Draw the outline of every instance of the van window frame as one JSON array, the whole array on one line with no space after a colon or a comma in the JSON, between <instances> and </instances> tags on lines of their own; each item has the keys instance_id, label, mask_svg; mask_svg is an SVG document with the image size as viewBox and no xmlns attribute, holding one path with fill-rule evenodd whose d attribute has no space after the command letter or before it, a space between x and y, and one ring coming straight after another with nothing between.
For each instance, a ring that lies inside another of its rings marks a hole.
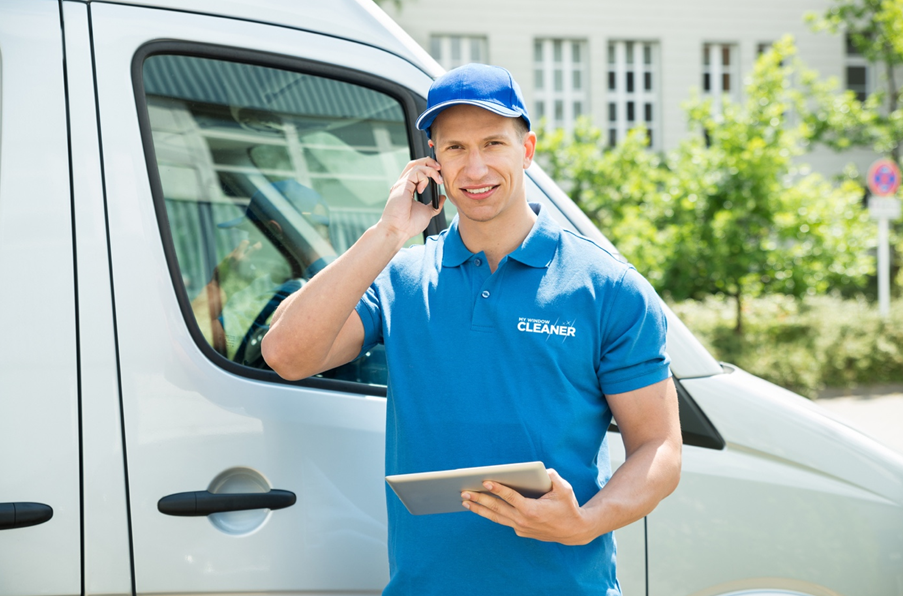
<instances>
[{"instance_id":1,"label":"van window frame","mask_svg":"<svg viewBox=\"0 0 903 596\"><path fill-rule=\"evenodd\" d=\"M141 137L156 217L167 265L180 310L190 335L202 353L217 366L239 376L261 381L381 397L387 397L387 387L360 382L312 377L296 381L285 380L273 371L252 368L230 360L215 350L204 338L192 311L190 301L181 274L169 222L153 139L143 76L144 62L154 55L173 55L236 62L268 68L274 68L322 77L370 89L389 96L398 102L404 114L409 146L413 159L429 155L428 143L425 135L414 126L417 117L426 107L425 99L404 86L369 73L342 66L296 57L243 48L185 41L158 40L149 42L139 47L132 59L131 73ZM423 237L439 233L447 226L443 211L429 223Z\"/></svg>"}]
</instances>

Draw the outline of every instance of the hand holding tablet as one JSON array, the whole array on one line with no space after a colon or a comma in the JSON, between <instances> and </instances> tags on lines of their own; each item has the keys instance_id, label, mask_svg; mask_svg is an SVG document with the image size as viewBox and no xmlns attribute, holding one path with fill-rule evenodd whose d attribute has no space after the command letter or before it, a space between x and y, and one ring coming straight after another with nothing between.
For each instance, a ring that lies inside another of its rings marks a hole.
<instances>
[{"instance_id":1,"label":"hand holding tablet","mask_svg":"<svg viewBox=\"0 0 903 596\"><path fill-rule=\"evenodd\" d=\"M527 498L538 498L551 490L552 485L544 464L538 461L519 463L387 476L386 480L411 514L418 515L467 511L462 505L461 492L465 491L478 492L487 492L481 483L488 480L510 487Z\"/></svg>"}]
</instances>

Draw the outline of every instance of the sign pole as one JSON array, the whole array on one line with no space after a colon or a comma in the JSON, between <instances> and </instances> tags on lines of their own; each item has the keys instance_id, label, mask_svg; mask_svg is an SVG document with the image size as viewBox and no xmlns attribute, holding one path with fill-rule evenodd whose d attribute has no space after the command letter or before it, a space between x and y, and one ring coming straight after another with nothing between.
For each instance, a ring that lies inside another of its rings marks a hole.
<instances>
[{"instance_id":1,"label":"sign pole","mask_svg":"<svg viewBox=\"0 0 903 596\"><path fill-rule=\"evenodd\" d=\"M900 218L901 212L901 201L895 197L901 183L901 173L896 163L888 159L881 159L872 164L867 175L867 184L872 194L868 202L868 207L871 218L877 220L878 226L877 266L878 282L878 294L879 314L884 319L888 318L890 309L890 273L889 222Z\"/></svg>"},{"instance_id":2,"label":"sign pole","mask_svg":"<svg viewBox=\"0 0 903 596\"><path fill-rule=\"evenodd\" d=\"M878 219L878 245L877 249L878 285L878 291L879 313L881 317L886 319L889 315L890 299L890 278L889 229L889 221L887 217L882 217Z\"/></svg>"}]
</instances>

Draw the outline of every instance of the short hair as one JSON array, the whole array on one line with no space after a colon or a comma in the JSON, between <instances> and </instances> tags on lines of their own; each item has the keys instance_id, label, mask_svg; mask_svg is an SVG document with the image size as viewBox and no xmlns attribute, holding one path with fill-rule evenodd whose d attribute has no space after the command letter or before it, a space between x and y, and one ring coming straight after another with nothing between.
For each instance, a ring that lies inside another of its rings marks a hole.
<instances>
[{"instance_id":1,"label":"short hair","mask_svg":"<svg viewBox=\"0 0 903 596\"><path fill-rule=\"evenodd\" d=\"M523 141L529 131L529 126L525 120L518 116L515 120L514 127L520 141Z\"/></svg>"}]
</instances>

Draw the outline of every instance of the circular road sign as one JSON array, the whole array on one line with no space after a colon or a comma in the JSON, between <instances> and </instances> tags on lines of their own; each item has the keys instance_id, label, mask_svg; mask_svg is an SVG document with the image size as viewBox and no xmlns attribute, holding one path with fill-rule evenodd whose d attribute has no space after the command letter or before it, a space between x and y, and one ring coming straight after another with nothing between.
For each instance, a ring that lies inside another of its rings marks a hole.
<instances>
[{"instance_id":1,"label":"circular road sign","mask_svg":"<svg viewBox=\"0 0 903 596\"><path fill-rule=\"evenodd\" d=\"M887 159L880 159L873 163L868 171L867 180L868 187L873 194L877 196L892 196L896 194L901 182L901 174L900 170L894 161Z\"/></svg>"}]
</instances>

